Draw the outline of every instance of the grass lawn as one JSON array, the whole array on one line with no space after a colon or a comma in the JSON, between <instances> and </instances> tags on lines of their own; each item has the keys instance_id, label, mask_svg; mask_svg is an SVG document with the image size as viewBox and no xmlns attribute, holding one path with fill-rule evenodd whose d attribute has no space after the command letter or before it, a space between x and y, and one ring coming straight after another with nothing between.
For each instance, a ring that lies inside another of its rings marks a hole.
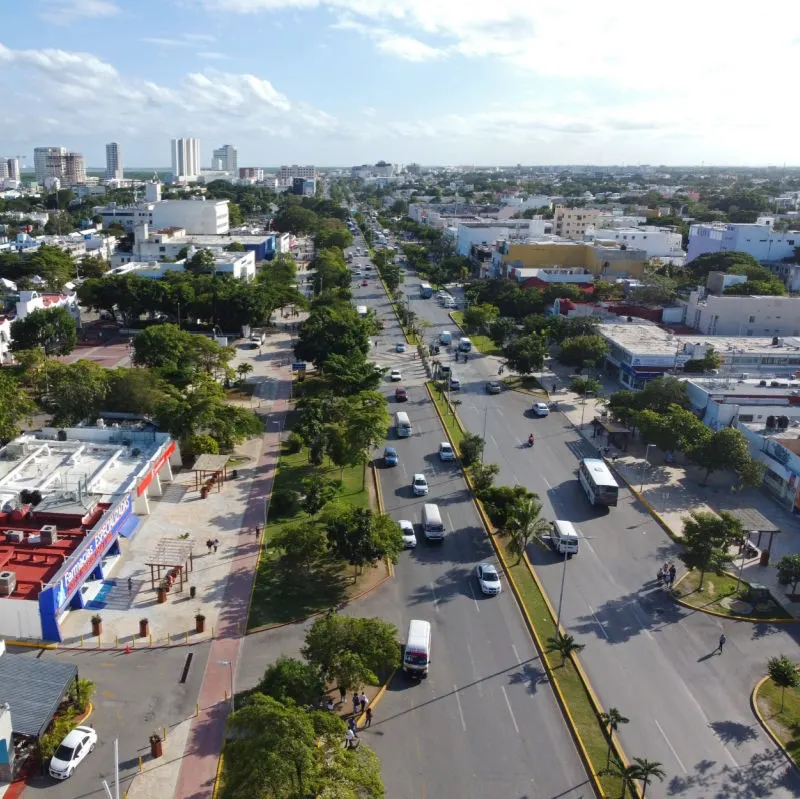
<instances>
[{"instance_id":1,"label":"grass lawn","mask_svg":"<svg viewBox=\"0 0 800 799\"><path fill-rule=\"evenodd\" d=\"M491 339L484 335L472 334L467 334L476 350L484 354L502 357L502 349L495 344ZM450 315L463 330L464 326L463 321L463 312L459 311L451 311Z\"/></svg>"},{"instance_id":2,"label":"grass lawn","mask_svg":"<svg viewBox=\"0 0 800 799\"><path fill-rule=\"evenodd\" d=\"M742 581L738 596L736 590L736 578L726 574L705 573L702 592L698 591L700 574L699 570L692 570L674 588L676 595L685 603L701 611L712 611L726 615L756 619L779 618L792 618L778 603L771 599L763 603L754 606L749 603L745 606L738 604L739 596L746 594L748 585Z\"/></svg>"},{"instance_id":3,"label":"grass lawn","mask_svg":"<svg viewBox=\"0 0 800 799\"><path fill-rule=\"evenodd\" d=\"M464 432L450 409L448 409L445 395L440 392L434 381L428 381L427 385L438 409L444 421L449 435L454 446L458 448L464 437Z\"/></svg>"},{"instance_id":4,"label":"grass lawn","mask_svg":"<svg viewBox=\"0 0 800 799\"><path fill-rule=\"evenodd\" d=\"M800 768L800 690L789 688L785 690L783 701L783 709L781 713L781 689L775 685L772 680L768 679L760 686L756 699L759 710L773 731L785 746L796 765Z\"/></svg>"},{"instance_id":5,"label":"grass lawn","mask_svg":"<svg viewBox=\"0 0 800 799\"><path fill-rule=\"evenodd\" d=\"M295 515L275 519L270 511L264 538L264 549L259 563L248 622L248 629L305 618L312 614L332 607L367 588L386 574L383 563L373 569L366 569L357 580L353 581L353 567L332 557L323 557L311 574L289 573L282 566L279 553L269 547L269 542L284 526L300 522L309 518L302 510ZM341 499L357 508L370 506L366 469L360 466L345 469L342 476L339 468L329 464L314 468L308 461L308 452L304 447L299 453L289 454L284 447L281 453L273 490L288 489L301 490L303 480L316 471L332 481L342 479Z\"/></svg>"},{"instance_id":6,"label":"grass lawn","mask_svg":"<svg viewBox=\"0 0 800 799\"><path fill-rule=\"evenodd\" d=\"M531 375L523 376L512 376L503 379L503 383L510 389L530 393L538 396L547 397L547 392L537 378Z\"/></svg>"}]
</instances>

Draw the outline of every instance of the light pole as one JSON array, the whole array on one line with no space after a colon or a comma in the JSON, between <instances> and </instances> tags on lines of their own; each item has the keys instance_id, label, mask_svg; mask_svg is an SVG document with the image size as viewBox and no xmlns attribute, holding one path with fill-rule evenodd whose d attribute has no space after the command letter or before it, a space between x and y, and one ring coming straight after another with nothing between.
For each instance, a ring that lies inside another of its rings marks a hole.
<instances>
[{"instance_id":1,"label":"light pole","mask_svg":"<svg viewBox=\"0 0 800 799\"><path fill-rule=\"evenodd\" d=\"M231 712L235 711L235 696L234 679L233 664L231 660L217 660L217 665L228 666L230 674L230 693L231 695L230 700Z\"/></svg>"},{"instance_id":2,"label":"light pole","mask_svg":"<svg viewBox=\"0 0 800 799\"><path fill-rule=\"evenodd\" d=\"M582 432L584 423L584 419L586 402L587 396L590 394L594 394L594 392L585 392L582 397L582 410L580 428Z\"/></svg>"},{"instance_id":3,"label":"light pole","mask_svg":"<svg viewBox=\"0 0 800 799\"><path fill-rule=\"evenodd\" d=\"M484 411L483 435L482 436L484 444L481 450L481 465L484 461L484 455L486 436L487 429L488 409L488 401Z\"/></svg>"},{"instance_id":4,"label":"light pole","mask_svg":"<svg viewBox=\"0 0 800 799\"><path fill-rule=\"evenodd\" d=\"M566 568L568 557L568 553L565 547L564 555L562 573L556 623L556 635L558 635L560 631L560 623L566 579ZM578 534L578 538L582 540L590 540L594 537L589 537Z\"/></svg>"},{"instance_id":5,"label":"light pole","mask_svg":"<svg viewBox=\"0 0 800 799\"><path fill-rule=\"evenodd\" d=\"M650 448L657 446L651 443L646 445L646 449L643 463L642 464L642 470L640 484L640 489L639 493L642 494L645 474L645 467L650 464L648 459Z\"/></svg>"}]
</instances>

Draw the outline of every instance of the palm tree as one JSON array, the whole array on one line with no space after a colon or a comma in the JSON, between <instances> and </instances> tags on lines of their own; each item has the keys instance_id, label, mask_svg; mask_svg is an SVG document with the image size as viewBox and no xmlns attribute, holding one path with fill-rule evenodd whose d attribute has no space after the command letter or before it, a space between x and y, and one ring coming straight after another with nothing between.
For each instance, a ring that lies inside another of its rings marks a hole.
<instances>
[{"instance_id":1,"label":"palm tree","mask_svg":"<svg viewBox=\"0 0 800 799\"><path fill-rule=\"evenodd\" d=\"M637 769L638 773L635 778L642 781L642 799L644 799L649 781L654 777L661 781L665 780L666 774L661 763L654 761L650 761L645 758L638 757L634 757L634 764L632 767Z\"/></svg>"},{"instance_id":2,"label":"palm tree","mask_svg":"<svg viewBox=\"0 0 800 799\"><path fill-rule=\"evenodd\" d=\"M774 684L781 688L781 703L779 713L783 713L784 703L785 688L796 688L800 683L800 674L798 671L798 666L788 657L782 655L768 659L768 673Z\"/></svg>"},{"instance_id":3,"label":"palm tree","mask_svg":"<svg viewBox=\"0 0 800 799\"><path fill-rule=\"evenodd\" d=\"M238 374L241 381L244 381L246 375L252 372L253 368L252 364L247 362L243 362L237 366L236 370Z\"/></svg>"},{"instance_id":4,"label":"palm tree","mask_svg":"<svg viewBox=\"0 0 800 799\"><path fill-rule=\"evenodd\" d=\"M517 563L520 563L530 540L550 532L550 522L541 516L542 504L535 493L516 499L508 514L508 520L502 533L510 537L508 547L512 554L517 554Z\"/></svg>"},{"instance_id":5,"label":"palm tree","mask_svg":"<svg viewBox=\"0 0 800 799\"><path fill-rule=\"evenodd\" d=\"M618 729L621 724L629 723L629 719L625 717L614 707L610 707L608 711L600 713L600 720L606 731L608 742L608 747L606 769L609 766L612 748L613 735Z\"/></svg>"},{"instance_id":6,"label":"palm tree","mask_svg":"<svg viewBox=\"0 0 800 799\"><path fill-rule=\"evenodd\" d=\"M603 769L599 774L615 777L619 779L621 783L622 792L619 799L625 799L628 789L635 793L635 780L640 779L640 771L638 765L624 765L620 760L615 757L607 768Z\"/></svg>"},{"instance_id":7,"label":"palm tree","mask_svg":"<svg viewBox=\"0 0 800 799\"><path fill-rule=\"evenodd\" d=\"M561 666L564 666L567 658L574 653L580 652L585 646L576 642L573 636L567 634L560 633L547 639L548 645L547 652L557 652L561 654L562 658Z\"/></svg>"}]
</instances>

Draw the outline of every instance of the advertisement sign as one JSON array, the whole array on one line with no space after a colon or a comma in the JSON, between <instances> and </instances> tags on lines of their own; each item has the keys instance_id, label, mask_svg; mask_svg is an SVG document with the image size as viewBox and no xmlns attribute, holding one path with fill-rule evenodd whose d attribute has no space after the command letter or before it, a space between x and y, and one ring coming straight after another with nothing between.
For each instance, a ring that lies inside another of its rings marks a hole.
<instances>
[{"instance_id":1,"label":"advertisement sign","mask_svg":"<svg viewBox=\"0 0 800 799\"><path fill-rule=\"evenodd\" d=\"M141 482L137 488L137 496L141 496L158 473L163 467L175 450L175 442L171 441L165 452L159 457L149 472Z\"/></svg>"},{"instance_id":2,"label":"advertisement sign","mask_svg":"<svg viewBox=\"0 0 800 799\"><path fill-rule=\"evenodd\" d=\"M65 569L55 578L55 605L58 610L64 607L69 599L86 577L97 565L114 539L114 534L122 523L132 514L132 499L129 493L122 500L108 511L98 525L91 531L80 547L71 557Z\"/></svg>"}]
</instances>

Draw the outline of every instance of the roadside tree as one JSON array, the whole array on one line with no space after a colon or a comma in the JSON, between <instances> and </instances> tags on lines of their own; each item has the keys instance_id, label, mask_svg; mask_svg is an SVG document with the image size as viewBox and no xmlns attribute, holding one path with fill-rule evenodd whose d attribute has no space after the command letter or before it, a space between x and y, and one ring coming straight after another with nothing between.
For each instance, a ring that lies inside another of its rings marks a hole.
<instances>
[{"instance_id":1,"label":"roadside tree","mask_svg":"<svg viewBox=\"0 0 800 799\"><path fill-rule=\"evenodd\" d=\"M85 419L94 420L98 412L103 409L104 401L109 392L110 380L110 373L96 362L81 360L73 364L66 364L58 362L51 363L48 367L48 380L50 387L45 406L53 413L54 424L61 426L73 426Z\"/></svg>"},{"instance_id":2,"label":"roadside tree","mask_svg":"<svg viewBox=\"0 0 800 799\"><path fill-rule=\"evenodd\" d=\"M584 368L598 364L608 351L608 344L602 336L596 335L583 335L565 339L561 344L558 359L562 364L575 368L577 372Z\"/></svg>"},{"instance_id":3,"label":"roadside tree","mask_svg":"<svg viewBox=\"0 0 800 799\"><path fill-rule=\"evenodd\" d=\"M469 332L478 334L487 331L488 327L499 315L498 307L485 303L471 306L463 312L463 320L466 330Z\"/></svg>"},{"instance_id":4,"label":"roadside tree","mask_svg":"<svg viewBox=\"0 0 800 799\"><path fill-rule=\"evenodd\" d=\"M274 536L271 541L271 545L283 552L283 564L286 568L286 573L291 574L295 568L300 568L307 575L313 571L314 566L325 554L327 550L327 539L323 530L314 521L307 520L296 524L285 525Z\"/></svg>"},{"instance_id":5,"label":"roadside tree","mask_svg":"<svg viewBox=\"0 0 800 799\"><path fill-rule=\"evenodd\" d=\"M613 745L613 737L621 725L629 723L629 718L623 716L616 707L610 707L607 712L600 713L600 720L605 730L608 744L606 768L609 767Z\"/></svg>"},{"instance_id":6,"label":"roadside tree","mask_svg":"<svg viewBox=\"0 0 800 799\"><path fill-rule=\"evenodd\" d=\"M542 504L537 494L531 492L526 496L518 496L509 511L506 526L500 530L501 534L508 536L508 550L517 557L517 563L520 563L530 541L535 538L543 536L551 531L551 523L542 516Z\"/></svg>"},{"instance_id":7,"label":"roadside tree","mask_svg":"<svg viewBox=\"0 0 800 799\"><path fill-rule=\"evenodd\" d=\"M7 369L1 369L0 374L0 444L4 444L21 433L21 423L25 420L31 418L36 411L36 407L26 390L22 387L17 379Z\"/></svg>"},{"instance_id":8,"label":"roadside tree","mask_svg":"<svg viewBox=\"0 0 800 799\"><path fill-rule=\"evenodd\" d=\"M712 433L691 446L686 453L689 459L705 471L703 481L704 485L712 473L728 468L740 473L748 468L752 459L747 441L742 433L734 428L723 428Z\"/></svg>"},{"instance_id":9,"label":"roadside tree","mask_svg":"<svg viewBox=\"0 0 800 799\"><path fill-rule=\"evenodd\" d=\"M786 656L782 655L773 657L768 660L768 674L775 685L781 689L781 701L779 713L782 713L784 708L785 689L790 688L794 689L800 686L800 672L796 663Z\"/></svg>"},{"instance_id":10,"label":"roadside tree","mask_svg":"<svg viewBox=\"0 0 800 799\"><path fill-rule=\"evenodd\" d=\"M466 433L461 441L459 446L461 459L464 466L469 467L481 460L485 445L484 439L479 435L472 433Z\"/></svg>"},{"instance_id":11,"label":"roadside tree","mask_svg":"<svg viewBox=\"0 0 800 799\"><path fill-rule=\"evenodd\" d=\"M792 585L791 593L796 594L797 590L797 586L800 581L800 552L795 554L785 555L777 562L776 567L780 585Z\"/></svg>"},{"instance_id":12,"label":"roadside tree","mask_svg":"<svg viewBox=\"0 0 800 799\"><path fill-rule=\"evenodd\" d=\"M527 375L542 369L546 352L546 341L541 335L531 333L512 338L503 349L503 355L506 365L512 370L522 375Z\"/></svg>"},{"instance_id":13,"label":"roadside tree","mask_svg":"<svg viewBox=\"0 0 800 799\"><path fill-rule=\"evenodd\" d=\"M744 530L741 522L726 511L720 511L718 515L714 513L695 511L684 522L683 537L682 541L684 548L681 557L688 567L699 569L700 573L698 590L702 591L704 578L707 571L720 571L732 560L731 548L742 541L744 537Z\"/></svg>"},{"instance_id":14,"label":"roadside tree","mask_svg":"<svg viewBox=\"0 0 800 799\"><path fill-rule=\"evenodd\" d=\"M577 643L572 635L561 633L560 632L555 636L549 637L547 640L548 645L547 652L558 652L561 656L561 667L565 665L567 658L582 651L585 645Z\"/></svg>"},{"instance_id":15,"label":"roadside tree","mask_svg":"<svg viewBox=\"0 0 800 799\"><path fill-rule=\"evenodd\" d=\"M257 687L257 691L282 703L286 704L290 701L301 707L317 703L325 691L325 685L318 667L314 665L292 657L280 656L276 661L268 666L261 681Z\"/></svg>"},{"instance_id":16,"label":"roadside tree","mask_svg":"<svg viewBox=\"0 0 800 799\"><path fill-rule=\"evenodd\" d=\"M355 508L339 504L331 504L323 517L323 524L331 550L336 557L346 561L355 568L354 578L366 566L372 566L383 558L388 558L395 563L403 547L402 533L396 522L386 515L373 513L371 509Z\"/></svg>"},{"instance_id":17,"label":"roadside tree","mask_svg":"<svg viewBox=\"0 0 800 799\"><path fill-rule=\"evenodd\" d=\"M660 782L664 780L666 776L666 772L663 768L661 763L640 757L633 757L633 765L637 771L635 778L642 782L642 799L645 799L648 785L653 778L657 778Z\"/></svg>"},{"instance_id":18,"label":"roadside tree","mask_svg":"<svg viewBox=\"0 0 800 799\"><path fill-rule=\"evenodd\" d=\"M36 309L23 318L15 320L11 325L11 351L16 351L42 348L47 355L67 355L75 348L77 341L76 323L74 318L66 308L61 307L46 309Z\"/></svg>"}]
</instances>

